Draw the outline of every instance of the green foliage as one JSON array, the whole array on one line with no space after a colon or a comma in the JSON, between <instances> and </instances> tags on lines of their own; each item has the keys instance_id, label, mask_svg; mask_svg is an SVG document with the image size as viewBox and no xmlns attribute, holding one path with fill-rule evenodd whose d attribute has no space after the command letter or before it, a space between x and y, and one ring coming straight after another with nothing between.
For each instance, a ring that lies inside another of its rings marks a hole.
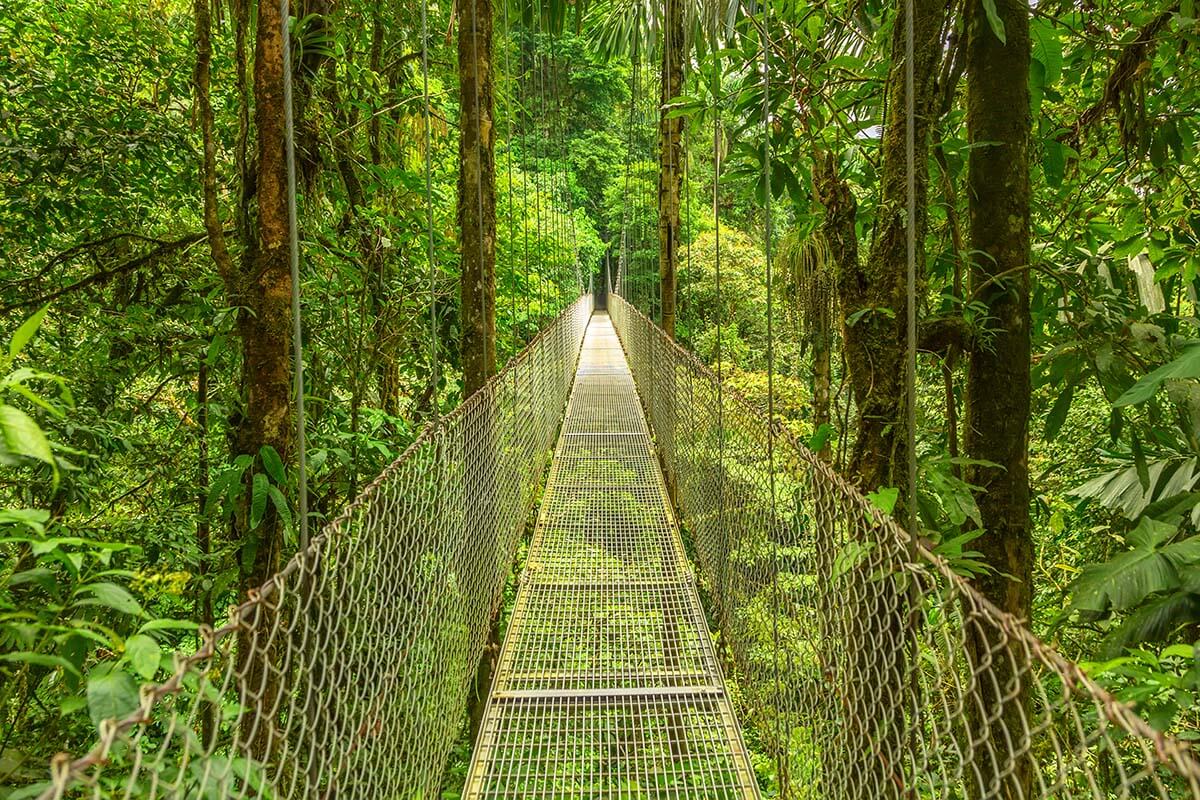
<instances>
[{"instance_id":1,"label":"green foliage","mask_svg":"<svg viewBox=\"0 0 1200 800\"><path fill-rule=\"evenodd\" d=\"M1107 626L1106 651L1110 656L1133 644L1162 641L1182 626L1200 620L1200 536L1179 536L1177 526L1146 517L1125 536L1129 549L1103 563L1086 567L1072 586L1071 611L1090 621L1117 615L1117 624Z\"/></svg>"},{"instance_id":2,"label":"green foliage","mask_svg":"<svg viewBox=\"0 0 1200 800\"><path fill-rule=\"evenodd\" d=\"M1200 740L1200 650L1192 644L1173 644L1158 650L1131 647L1126 654L1107 661L1084 664L1084 669L1093 677L1104 681L1120 701L1136 705L1157 730L1174 733L1178 738L1193 741Z\"/></svg>"}]
</instances>

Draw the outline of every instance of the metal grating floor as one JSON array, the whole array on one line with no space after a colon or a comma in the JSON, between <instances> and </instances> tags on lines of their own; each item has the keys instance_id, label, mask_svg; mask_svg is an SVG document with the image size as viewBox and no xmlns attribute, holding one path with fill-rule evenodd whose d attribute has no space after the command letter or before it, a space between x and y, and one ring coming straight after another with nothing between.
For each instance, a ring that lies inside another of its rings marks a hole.
<instances>
[{"instance_id":1,"label":"metal grating floor","mask_svg":"<svg viewBox=\"0 0 1200 800\"><path fill-rule=\"evenodd\" d=\"M685 800L756 800L759 795L723 680L623 350L606 313L592 316L495 680L473 755L465 796L470 800Z\"/></svg>"}]
</instances>

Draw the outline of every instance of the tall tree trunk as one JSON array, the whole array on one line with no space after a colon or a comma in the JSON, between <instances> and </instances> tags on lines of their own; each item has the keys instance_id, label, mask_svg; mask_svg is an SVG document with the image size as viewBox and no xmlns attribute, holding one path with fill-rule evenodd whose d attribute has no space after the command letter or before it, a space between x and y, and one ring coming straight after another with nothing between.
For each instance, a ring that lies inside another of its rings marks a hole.
<instances>
[{"instance_id":1,"label":"tall tree trunk","mask_svg":"<svg viewBox=\"0 0 1200 800\"><path fill-rule=\"evenodd\" d=\"M685 45L682 0L665 0L664 43L662 56L659 134L660 165L658 195L659 276L660 280L660 321L662 329L671 338L675 338L678 252L681 235L682 139L684 118L680 116L669 117L668 102L683 93Z\"/></svg>"},{"instance_id":2,"label":"tall tree trunk","mask_svg":"<svg viewBox=\"0 0 1200 800\"><path fill-rule=\"evenodd\" d=\"M1031 605L1032 549L1029 513L1028 422L1030 407L1030 264L1029 96L1030 43L1029 6L1021 0L995 0L995 10L1004 27L1005 43L991 28L983 0L968 1L967 76L967 125L970 144L968 202L971 252L976 254L969 272L972 296L986 305L995 331L969 353L964 452L977 463L967 468L967 482L983 487L977 497L985 534L975 543L994 572L975 579L975 585L1001 609L1027 620ZM1020 672L1023 656L1013 650L1011 659L993 652L1005 638L973 627L968 638L968 654L978 663L987 658L994 680L984 677L977 687L985 714L1001 713L986 732L975 728L983 750L998 754L1027 745L1027 687L1013 694L1013 682L1027 680ZM1028 757L1012 766L985 754L976 760L980 783L977 796L1029 797L1033 778ZM979 460L995 463L997 467L980 466ZM1003 749L991 746L993 742L1008 742Z\"/></svg>"},{"instance_id":3,"label":"tall tree trunk","mask_svg":"<svg viewBox=\"0 0 1200 800\"><path fill-rule=\"evenodd\" d=\"M495 323L495 188L492 56L493 50L493 16L491 0L456 0L459 24L458 47L459 96L461 109L457 216L460 231L462 335L461 349L465 399L480 388L496 372Z\"/></svg>"},{"instance_id":4,"label":"tall tree trunk","mask_svg":"<svg viewBox=\"0 0 1200 800\"><path fill-rule=\"evenodd\" d=\"M461 279L462 357L464 400L483 387L496 370L495 313L495 248L496 242L493 90L493 23L492 0L456 0L458 23L458 65L461 115L460 119L458 203L462 273ZM500 643L497 616L499 596L495 593L499 517L496 511L496 422L490 405L481 406L476 453L464 466L464 531L458 569L462 585L480 588L479 595L469 598L468 619L486 621L487 627L468 711L472 736L478 732Z\"/></svg>"},{"instance_id":5,"label":"tall tree trunk","mask_svg":"<svg viewBox=\"0 0 1200 800\"><path fill-rule=\"evenodd\" d=\"M882 146L882 191L870 253L865 262L859 261L854 244L854 201L831 156L818 158L818 192L827 209L825 231L840 269L838 284L840 313L857 321L844 324L844 347L857 414L857 430L848 466L850 476L864 492L894 486L901 490L900 514L911 499L906 497L907 431L904 414L907 294L907 165L906 150L907 124L905 65L905 16L911 7L914 14L914 119L916 204L915 233L918 243L924 239L929 129L937 91L937 69L942 53L941 39L946 11L944 0L913 0L899 3L891 40L891 64L886 87L888 102ZM844 751L858 756L830 766L845 793L889 799L905 796L912 790L906 773L904 688L910 655L911 626L908 595L902 583L876 580L870 559L847 575L852 601L843 617L841 638L848 652L831 654L847 673L846 697L842 700ZM904 556L893 552L880 555L887 562Z\"/></svg>"},{"instance_id":6,"label":"tall tree trunk","mask_svg":"<svg viewBox=\"0 0 1200 800\"><path fill-rule=\"evenodd\" d=\"M254 467L246 472L245 497L250 498L253 474L263 470L259 454L264 446L272 446L285 461L289 454L291 395L291 278L288 246L287 181L284 139L282 24L279 4L273 0L259 0L254 67L254 115L258 141L255 175L250 175L248 89L244 83L249 11L244 0L235 6L239 100L238 162L242 180L237 218L243 253L236 264L227 248L218 211L212 110L209 91L211 59L211 25L208 0L195 0L197 59L194 81L203 140L202 179L205 224L212 256L225 284L228 303L240 309L236 327L242 347L241 408L231 419L231 448L233 455L247 454L255 457ZM281 521L270 503L258 526L251 526L246 502L234 519L233 534L240 549L239 574L242 592L260 585L278 568L282 541ZM245 703L262 710L273 708L278 685L268 668L261 633L269 621L262 613L250 628L240 631L237 655ZM262 757L271 749L272 721L247 714L245 729L254 733L245 743L254 757Z\"/></svg>"},{"instance_id":7,"label":"tall tree trunk","mask_svg":"<svg viewBox=\"0 0 1200 800\"><path fill-rule=\"evenodd\" d=\"M257 137L256 164L252 212L241 268L229 284L230 303L241 309L236 326L242 346L241 390L244 406L232 433L234 453L253 456L253 468L246 471L245 496L251 496L253 473L263 471L260 451L270 445L287 463L291 441L291 277L288 245L287 182L284 136L282 21L276 0L258 0L255 39L254 76L254 120ZM279 568L282 540L281 520L269 502L257 527L244 510L235 516L234 534L241 549L239 564L242 591L258 586ZM264 652L267 615L261 611L251 627L240 634L238 658L243 677L244 702L262 710L273 709L279 688L276 675L268 667L271 654ZM275 720L247 715L247 745L254 758L266 757L274 744Z\"/></svg>"},{"instance_id":8,"label":"tall tree trunk","mask_svg":"<svg viewBox=\"0 0 1200 800\"><path fill-rule=\"evenodd\" d=\"M847 317L862 312L855 323L845 326L845 346L850 369L850 382L858 412L857 433L849 464L850 473L865 491L890 486L903 487L907 454L905 450L906 428L903 409L906 342L906 194L907 178L905 145L907 128L904 73L905 49L903 9L895 20L891 51L891 66L887 83L888 113L884 129L882 155L882 190L870 252L865 262L854 264L839 277L840 306ZM945 13L944 0L915 0L915 93L916 238L918 242L919 274L923 269L922 242L926 227L926 210L928 141Z\"/></svg>"},{"instance_id":9,"label":"tall tree trunk","mask_svg":"<svg viewBox=\"0 0 1200 800\"><path fill-rule=\"evenodd\" d=\"M246 408L235 433L236 452L257 457L264 446L272 446L286 461L291 443L291 276L288 244L287 181L284 136L282 29L279 4L273 0L259 0L254 70L255 122L257 133L256 236L237 282L237 303L243 310L238 319L238 330L243 348L242 386ZM247 520L240 520L243 548L243 585L253 587L274 572L279 560L280 522L270 503L261 524L251 531Z\"/></svg>"}]
</instances>

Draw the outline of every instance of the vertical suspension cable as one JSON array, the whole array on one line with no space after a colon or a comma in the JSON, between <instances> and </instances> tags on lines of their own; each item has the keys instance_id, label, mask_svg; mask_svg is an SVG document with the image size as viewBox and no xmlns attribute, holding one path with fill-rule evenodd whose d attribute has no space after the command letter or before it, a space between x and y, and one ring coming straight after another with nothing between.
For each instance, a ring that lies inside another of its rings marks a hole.
<instances>
[{"instance_id":1,"label":"vertical suspension cable","mask_svg":"<svg viewBox=\"0 0 1200 800\"><path fill-rule=\"evenodd\" d=\"M482 162L482 148L483 128L481 94L478 20L479 14L478 0L469 0L471 4L471 32L475 122L476 197L477 212L479 272L478 291L480 312L482 316L483 371L486 379L495 366L494 359L489 369L487 361L489 338L489 328L484 249L483 179ZM493 282L492 322L494 325L494 264L495 250L493 245L492 283ZM493 152L493 211L494 209L494 150ZM488 70L492 68L490 56ZM494 340L491 347L495 347Z\"/></svg>"},{"instance_id":2,"label":"vertical suspension cable","mask_svg":"<svg viewBox=\"0 0 1200 800\"><path fill-rule=\"evenodd\" d=\"M916 203L915 124L915 27L914 23L915 3L911 0L906 0L905 31L906 195L907 213L906 236L907 285L906 342L907 349L905 366L906 396L907 487L908 491L907 505L909 534L914 538L917 534L917 509L916 498L917 468L915 444L916 432Z\"/></svg>"},{"instance_id":3,"label":"vertical suspension cable","mask_svg":"<svg viewBox=\"0 0 1200 800\"><path fill-rule=\"evenodd\" d=\"M440 404L438 396L438 388L440 381L439 347L436 302L436 272L434 234L434 213L433 209L431 131L432 111L429 89L428 0L421 0L421 57L424 128L424 174L426 197L427 250L429 303L431 400L433 421L436 426L440 420Z\"/></svg>"},{"instance_id":4,"label":"vertical suspension cable","mask_svg":"<svg viewBox=\"0 0 1200 800\"><path fill-rule=\"evenodd\" d=\"M542 207L543 175L542 175L544 151L538 129L535 124L534 148L535 182L535 208L538 251L540 257L538 266L538 294L539 298L538 325L540 330L546 307L545 288L545 244L543 240ZM535 73L538 95L538 102L542 118L545 116L544 89L544 75L542 67L541 44L539 40L537 49L534 55Z\"/></svg>"},{"instance_id":5,"label":"vertical suspension cable","mask_svg":"<svg viewBox=\"0 0 1200 800\"><path fill-rule=\"evenodd\" d=\"M644 105L643 133L648 137L647 157L644 162L648 174L644 184L645 212L643 216L643 251L647 316L654 320L656 300L658 296L658 266L654 256L658 251L658 173L653 156L656 149L657 135L650 136L651 129L657 134L658 128L657 102L652 87L654 72L651 61L647 60L645 67L647 71L646 84L646 101ZM657 91L661 95L661 75Z\"/></svg>"},{"instance_id":6,"label":"vertical suspension cable","mask_svg":"<svg viewBox=\"0 0 1200 800\"><path fill-rule=\"evenodd\" d=\"M786 792L786 768L787 752L783 744L779 617L780 611L780 561L778 535L774 530L777 520L777 492L775 470L775 388L774 381L775 355L773 334L774 330L772 227L772 192L770 92L770 4L764 1L761 35L762 46L763 98L762 113L763 117L764 247L766 264L767 340L767 402L768 406L767 445L772 558L774 572L772 598L773 677L775 697L775 740L777 777Z\"/></svg>"},{"instance_id":7,"label":"vertical suspension cable","mask_svg":"<svg viewBox=\"0 0 1200 800\"><path fill-rule=\"evenodd\" d=\"M287 183L287 209L289 229L289 248L291 283L291 309L293 329L293 363L296 412L296 430L299 532L298 539L300 550L306 549L309 543L308 524L306 419L305 415L302 325L301 313L298 222L291 48L289 18L290 13L289 0L280 0L282 35L283 89Z\"/></svg>"},{"instance_id":8,"label":"vertical suspension cable","mask_svg":"<svg viewBox=\"0 0 1200 800\"><path fill-rule=\"evenodd\" d=\"M726 529L726 476L724 466L725 444L723 344L722 318L725 306L722 287L719 188L721 173L721 150L720 99L722 86L721 77L722 69L719 51L719 20L715 18L712 30L713 42L712 105L712 138L713 172L712 203L714 226L714 255L716 306L717 437L718 513L718 541L721 548L720 569L721 582L720 593L724 623L729 624L730 570L729 563L730 549Z\"/></svg>"},{"instance_id":9,"label":"vertical suspension cable","mask_svg":"<svg viewBox=\"0 0 1200 800\"><path fill-rule=\"evenodd\" d=\"M561 102L559 82L558 35L556 30L551 29L550 76L551 108L550 123L550 140L557 143L555 157L551 165L552 207L552 228L556 253L564 248L563 235L562 195L563 179L563 166L560 160L564 154L562 144L563 129L561 115ZM564 276L561 280L565 281L566 264L565 260L556 272L561 272Z\"/></svg>"},{"instance_id":10,"label":"vertical suspension cable","mask_svg":"<svg viewBox=\"0 0 1200 800\"><path fill-rule=\"evenodd\" d=\"M521 351L523 342L517 322L517 302L515 254L513 250L514 229L512 129L514 118L512 107L513 84L511 66L511 33L509 23L509 0L502 0L503 11L505 79L507 83L505 102L508 112L508 145L506 159L508 218L508 274L512 285L510 295L510 324L513 334L513 354ZM513 374L515 386L516 378L516 369Z\"/></svg>"},{"instance_id":11,"label":"vertical suspension cable","mask_svg":"<svg viewBox=\"0 0 1200 800\"><path fill-rule=\"evenodd\" d=\"M566 147L567 133L562 95L563 88L559 81L563 78L558 71L565 66L566 74L565 79L569 84L570 76L570 59L562 59L555 70L555 99L556 119L558 134L557 138L562 148L563 161L560 172L560 189L563 201L563 209L560 215L560 233L564 240L564 244L569 254L569 262L566 266L570 267L574 273L577 296L583 296L583 284L575 237L574 211L570 180L569 148Z\"/></svg>"},{"instance_id":12,"label":"vertical suspension cable","mask_svg":"<svg viewBox=\"0 0 1200 800\"><path fill-rule=\"evenodd\" d=\"M682 158L683 162L684 202L687 233L685 262L686 266L685 274L691 280L692 262L692 241L694 234L692 223L692 189L690 181L690 135L688 131L688 126L685 125L684 142ZM687 281L680 281L679 306L676 310L677 318L682 316L681 312L684 301L689 301L687 294Z\"/></svg>"},{"instance_id":13,"label":"vertical suspension cable","mask_svg":"<svg viewBox=\"0 0 1200 800\"><path fill-rule=\"evenodd\" d=\"M657 169L652 179L647 173L655 168L652 156L654 149L652 140L642 153L648 157L640 160L642 167L641 195L642 209L639 228L640 234L641 272L640 277L641 295L643 299L643 311L652 321L654 317L654 291L652 275L658 272L650 263L651 254L657 251L657 246L651 247L650 218L654 219L655 230L657 226L657 214L652 214L652 208L657 208ZM640 117L640 128L644 137L651 126L651 107L653 71L651 58L647 58L643 66L646 73L643 83L644 87L644 95ZM653 129L657 130L656 122Z\"/></svg>"},{"instance_id":14,"label":"vertical suspension cable","mask_svg":"<svg viewBox=\"0 0 1200 800\"><path fill-rule=\"evenodd\" d=\"M529 177L528 170L528 126L529 118L528 107L527 76L523 73L517 80L517 85L520 96L521 126L521 165L522 187L522 217L524 290L522 294L524 298L524 309L525 323L528 324L531 318L530 313L531 292L528 214ZM522 41L522 60L524 57L525 45ZM528 36L528 32L523 30L524 35Z\"/></svg>"}]
</instances>

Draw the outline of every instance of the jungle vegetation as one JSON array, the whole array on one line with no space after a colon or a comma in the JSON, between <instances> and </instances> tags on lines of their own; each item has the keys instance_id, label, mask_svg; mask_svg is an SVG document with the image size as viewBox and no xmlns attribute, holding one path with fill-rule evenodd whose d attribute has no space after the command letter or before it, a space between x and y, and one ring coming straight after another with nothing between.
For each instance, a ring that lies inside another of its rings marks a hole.
<instances>
[{"instance_id":1,"label":"jungle vegetation","mask_svg":"<svg viewBox=\"0 0 1200 800\"><path fill-rule=\"evenodd\" d=\"M758 38L737 4L628 0L535 4L466 0L429 2L426 71L419 4L397 0L297 0L292 17L311 527L332 518L434 418L480 387L587 286L602 291L625 253L624 295L722 373L738 392L767 408L766 231L773 231L775 414L814 451L904 519L914 506L921 528L978 586L1164 731L1200 739L1200 176L1196 164L1200 28L1194 1L914 0L919 349L915 439L917 496L905 492L905 113L901 3L870 0L770 2L769 93L764 94ZM274 571L298 545L289 260L279 4L269 0L2 0L0 13L0 794L42 776L51 753L86 748L99 719L137 704L136 683L165 675L170 653Z\"/></svg>"}]
</instances>

